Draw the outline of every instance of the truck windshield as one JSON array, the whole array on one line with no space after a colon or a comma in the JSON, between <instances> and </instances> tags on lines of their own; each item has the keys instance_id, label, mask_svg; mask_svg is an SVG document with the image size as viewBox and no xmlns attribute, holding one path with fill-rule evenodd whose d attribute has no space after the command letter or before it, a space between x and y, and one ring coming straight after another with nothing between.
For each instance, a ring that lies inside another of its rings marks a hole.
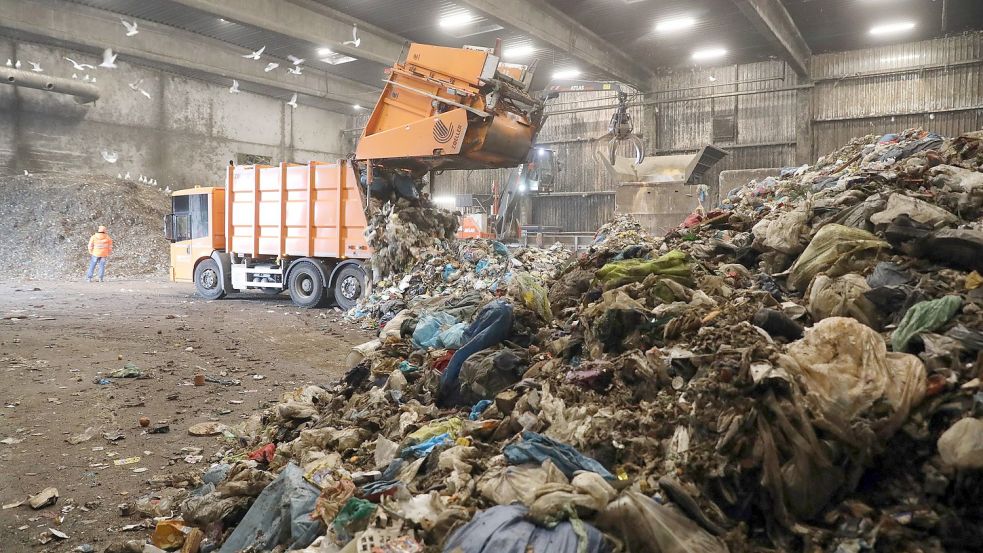
<instances>
[{"instance_id":1,"label":"truck windshield","mask_svg":"<svg viewBox=\"0 0 983 553\"><path fill-rule=\"evenodd\" d=\"M208 236L208 193L173 196L172 201L174 220L174 240L179 242L196 238L202 238Z\"/></svg>"}]
</instances>

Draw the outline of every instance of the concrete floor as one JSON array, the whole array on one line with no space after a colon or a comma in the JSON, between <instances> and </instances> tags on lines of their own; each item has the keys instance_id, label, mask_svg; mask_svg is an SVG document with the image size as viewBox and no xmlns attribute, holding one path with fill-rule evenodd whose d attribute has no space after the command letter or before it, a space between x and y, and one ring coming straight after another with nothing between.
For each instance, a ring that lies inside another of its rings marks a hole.
<instances>
[{"instance_id":1,"label":"concrete floor","mask_svg":"<svg viewBox=\"0 0 983 553\"><path fill-rule=\"evenodd\" d=\"M0 431L0 437L24 441L0 445L0 503L9 506L51 485L61 493L56 505L37 511L25 505L0 510L0 551L69 551L87 542L100 552L110 540L146 538L152 528L121 532L122 526L140 522L139 516L120 517L117 504L133 503L152 488L149 479L206 467L212 455L229 446L221 438L188 436L189 425L214 420L233 426L296 387L314 383L325 384L341 376L348 349L372 336L340 321L340 314L330 310L299 311L286 297L245 294L209 303L193 296L192 286L155 281L108 281L102 284L51 282L0 282ZM93 383L97 377L122 367L130 361L151 377L144 379L113 379L110 384ZM241 380L241 386L191 385L197 372ZM146 435L138 424L141 417L168 422L170 433ZM39 546L39 536L54 527L71 538ZM186 447L203 448L204 459L195 465L185 463ZM95 438L73 445L65 441L91 427L98 431ZM141 461L116 467L113 461L138 456ZM125 438L111 442L101 433L118 431Z\"/></svg>"}]
</instances>

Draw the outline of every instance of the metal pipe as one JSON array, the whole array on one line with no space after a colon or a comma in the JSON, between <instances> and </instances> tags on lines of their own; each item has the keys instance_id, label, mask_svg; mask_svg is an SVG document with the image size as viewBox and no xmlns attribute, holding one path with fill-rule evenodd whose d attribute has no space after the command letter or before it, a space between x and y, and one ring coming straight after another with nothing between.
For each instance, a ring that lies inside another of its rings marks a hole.
<instances>
[{"instance_id":1,"label":"metal pipe","mask_svg":"<svg viewBox=\"0 0 983 553\"><path fill-rule=\"evenodd\" d=\"M14 86L18 86L75 96L76 102L83 104L96 101L100 96L99 88L92 84L65 78L53 77L34 72L5 67L0 67L0 83Z\"/></svg>"},{"instance_id":2,"label":"metal pipe","mask_svg":"<svg viewBox=\"0 0 983 553\"><path fill-rule=\"evenodd\" d=\"M666 99L648 100L628 104L628 108L639 107L650 105L667 104L711 99L784 92L808 89L814 88L814 85L798 85L774 89L767 89L722 93L699 96L686 97ZM559 114L574 113L614 109L620 107L616 104L610 104L608 105L579 108L549 112L545 115L550 116Z\"/></svg>"}]
</instances>

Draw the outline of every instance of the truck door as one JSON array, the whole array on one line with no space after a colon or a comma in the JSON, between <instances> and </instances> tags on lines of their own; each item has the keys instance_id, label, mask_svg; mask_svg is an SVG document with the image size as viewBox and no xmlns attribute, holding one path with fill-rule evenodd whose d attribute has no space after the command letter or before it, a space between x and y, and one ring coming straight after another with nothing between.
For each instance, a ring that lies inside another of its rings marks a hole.
<instances>
[{"instance_id":1,"label":"truck door","mask_svg":"<svg viewBox=\"0 0 983 553\"><path fill-rule=\"evenodd\" d=\"M170 249L171 267L171 280L178 282L192 282L194 278L194 268L198 259L209 256L212 252L212 242L209 229L208 193L174 195L172 198L173 214L171 214L172 242Z\"/></svg>"}]
</instances>

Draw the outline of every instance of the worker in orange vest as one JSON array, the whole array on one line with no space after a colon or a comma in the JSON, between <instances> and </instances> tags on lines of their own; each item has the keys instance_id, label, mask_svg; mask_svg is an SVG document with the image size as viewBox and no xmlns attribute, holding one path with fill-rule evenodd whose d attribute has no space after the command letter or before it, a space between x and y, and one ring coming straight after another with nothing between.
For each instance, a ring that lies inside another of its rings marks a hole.
<instances>
[{"instance_id":1,"label":"worker in orange vest","mask_svg":"<svg viewBox=\"0 0 983 553\"><path fill-rule=\"evenodd\" d=\"M102 282L104 278L106 263L113 250L113 240L107 233L107 228L104 226L99 226L97 232L91 236L88 245L88 251L91 256L86 276L86 281L91 283L93 276L94 270L97 265L99 266L99 281Z\"/></svg>"}]
</instances>

